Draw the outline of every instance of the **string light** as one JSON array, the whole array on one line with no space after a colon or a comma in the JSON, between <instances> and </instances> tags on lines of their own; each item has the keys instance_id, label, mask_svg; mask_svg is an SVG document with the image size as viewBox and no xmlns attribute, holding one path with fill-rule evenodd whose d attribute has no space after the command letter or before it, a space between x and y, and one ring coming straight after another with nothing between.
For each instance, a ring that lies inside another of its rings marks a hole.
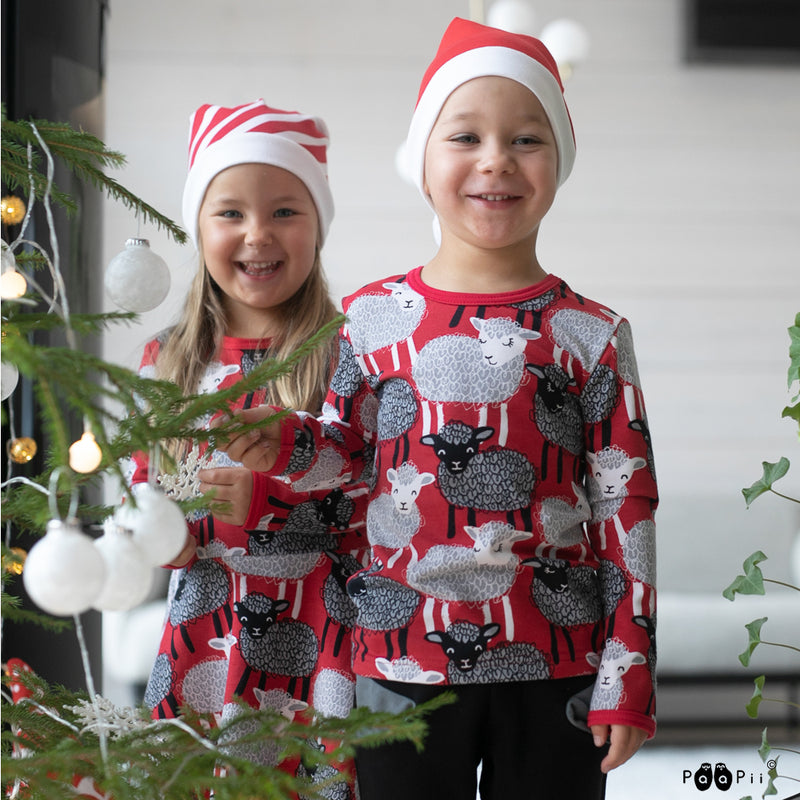
<instances>
[{"instance_id":1,"label":"string light","mask_svg":"<svg viewBox=\"0 0 800 800\"><path fill-rule=\"evenodd\" d=\"M11 440L7 443L7 451L10 458L15 464L24 464L29 462L33 459L37 452L38 448L35 440L29 437L18 437Z\"/></svg>"},{"instance_id":2,"label":"string light","mask_svg":"<svg viewBox=\"0 0 800 800\"><path fill-rule=\"evenodd\" d=\"M25 561L27 557L27 553L23 548L17 547L10 547L8 555L3 556L3 570L7 573L15 575L21 575L23 571Z\"/></svg>"},{"instance_id":3,"label":"string light","mask_svg":"<svg viewBox=\"0 0 800 800\"><path fill-rule=\"evenodd\" d=\"M4 225L15 225L21 223L25 216L26 212L26 205L22 199L13 195L7 195L0 198L0 219Z\"/></svg>"},{"instance_id":4,"label":"string light","mask_svg":"<svg viewBox=\"0 0 800 800\"><path fill-rule=\"evenodd\" d=\"M75 471L81 473L89 473L94 471L100 465L102 458L102 452L92 432L87 430L83 434L80 439L73 443L69 449L69 465Z\"/></svg>"}]
</instances>

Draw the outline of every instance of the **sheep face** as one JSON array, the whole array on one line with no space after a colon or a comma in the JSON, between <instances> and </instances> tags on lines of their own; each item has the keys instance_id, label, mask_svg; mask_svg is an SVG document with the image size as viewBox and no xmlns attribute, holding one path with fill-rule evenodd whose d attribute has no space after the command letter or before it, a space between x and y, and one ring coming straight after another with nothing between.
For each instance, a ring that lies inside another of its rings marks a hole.
<instances>
[{"instance_id":1,"label":"sheep face","mask_svg":"<svg viewBox=\"0 0 800 800\"><path fill-rule=\"evenodd\" d=\"M484 441L494 435L494 429L490 427L481 427L474 429L460 423L450 423L443 427L440 434L430 434L421 438L421 443L432 447L440 461L449 473L456 475L463 472L471 460L479 451L480 442Z\"/></svg>"},{"instance_id":2,"label":"sheep face","mask_svg":"<svg viewBox=\"0 0 800 800\"><path fill-rule=\"evenodd\" d=\"M278 614L286 610L289 606L289 601L281 600L272 603L267 610L259 611L250 608L243 602L234 603L234 609L241 624L253 639L262 639L268 628L276 622Z\"/></svg>"},{"instance_id":3,"label":"sheep face","mask_svg":"<svg viewBox=\"0 0 800 800\"><path fill-rule=\"evenodd\" d=\"M501 629L498 623L489 623L478 628L474 625L464 624L464 629L468 628L470 636L455 636L446 631L433 631L426 634L426 640L440 644L452 665L461 673L471 673L475 668L480 657L486 650L489 642ZM457 633L456 624L449 629Z\"/></svg>"}]
</instances>

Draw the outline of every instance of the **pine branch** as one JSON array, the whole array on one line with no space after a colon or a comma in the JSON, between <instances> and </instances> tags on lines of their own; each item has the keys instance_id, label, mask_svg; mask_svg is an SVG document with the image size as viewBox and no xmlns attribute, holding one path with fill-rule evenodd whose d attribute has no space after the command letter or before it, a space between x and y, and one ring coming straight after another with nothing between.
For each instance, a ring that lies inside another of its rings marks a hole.
<instances>
[{"instance_id":1,"label":"pine branch","mask_svg":"<svg viewBox=\"0 0 800 800\"><path fill-rule=\"evenodd\" d=\"M67 123L55 123L45 120L17 121L8 120L3 109L2 122L2 179L11 190L18 189L27 194L32 185L35 198L42 199L48 181L40 171L39 144L34 132L34 127L53 156L58 157L74 175L100 189L108 196L142 215L143 220L163 229L179 244L185 243L187 236L180 227L105 173L103 169L124 167L125 159L121 153L107 148L102 141L90 133L75 129ZM51 188L51 198L72 213L78 208L70 197L55 186ZM28 161L28 147L37 156L32 156L30 167Z\"/></svg>"}]
</instances>

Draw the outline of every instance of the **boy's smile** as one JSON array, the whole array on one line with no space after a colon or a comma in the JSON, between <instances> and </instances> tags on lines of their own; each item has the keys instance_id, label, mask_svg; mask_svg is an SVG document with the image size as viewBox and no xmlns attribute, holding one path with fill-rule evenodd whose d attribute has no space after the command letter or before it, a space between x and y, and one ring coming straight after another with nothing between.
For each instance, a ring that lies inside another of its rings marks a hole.
<instances>
[{"instance_id":1,"label":"boy's smile","mask_svg":"<svg viewBox=\"0 0 800 800\"><path fill-rule=\"evenodd\" d=\"M442 230L442 246L436 259L446 255L453 244L463 256L465 250L513 254L516 261L535 268L528 277L539 277L535 253L539 224L551 206L556 193L558 157L555 139L542 105L530 90L513 80L500 77L480 77L461 85L448 97L432 130L426 149L424 186L438 215Z\"/></svg>"}]
</instances>

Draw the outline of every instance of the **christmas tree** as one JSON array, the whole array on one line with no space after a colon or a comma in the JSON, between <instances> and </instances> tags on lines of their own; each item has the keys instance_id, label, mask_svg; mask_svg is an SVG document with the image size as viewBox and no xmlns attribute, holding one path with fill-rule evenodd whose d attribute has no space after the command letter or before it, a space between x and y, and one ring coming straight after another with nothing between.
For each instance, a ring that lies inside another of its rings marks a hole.
<instances>
[{"instance_id":1,"label":"christmas tree","mask_svg":"<svg viewBox=\"0 0 800 800\"><path fill-rule=\"evenodd\" d=\"M105 361L82 346L85 337L100 335L109 325L135 323L137 313L157 304L164 291L158 274L165 267L141 239L132 241L106 277L108 291L126 311L98 314L75 314L70 311L53 219L74 209L73 200L52 181L56 158L77 176L181 242L186 238L181 229L105 173L124 164L124 158L93 135L59 122L8 120L2 112L2 178L7 192L2 205L2 377L3 423L9 459L3 481L2 620L58 630L73 626L83 660L87 688L76 691L48 683L4 649L3 791L6 797L61 797L72 795L100 798L281 798L297 792L304 797L327 797L333 786L326 778L326 765L351 756L356 746L368 746L402 738L421 746L428 705L399 716L354 710L347 719L321 718L290 722L275 712L244 707L234 723L219 727L189 710L179 719L152 721L146 708L119 708L95 691L80 616L89 609L121 610L138 604L152 563L142 559L144 537L157 537L165 546L160 563L168 562L183 544L183 515L207 507L207 499L197 495L190 473L172 480L172 497L154 488L148 501L131 493L120 464L135 451L148 452L159 473L168 476L176 469L160 444L172 440L209 440L211 434L194 421L223 410L237 397L287 372L307 351L332 333L329 325L285 362L266 361L229 390L186 397L170 382L149 379ZM21 376L31 386L42 421L43 443L17 434L12 405L5 403L16 390ZM294 776L248 759L249 748L270 740L285 757L299 757L304 768ZM125 514L99 501L101 483L110 475L124 488ZM20 573L29 595L44 613L26 607L6 589ZM31 210L38 203L45 209L47 235L29 237ZM59 331L64 344L41 345L35 336L42 331ZM40 474L24 474L40 446L44 449ZM314 743L320 738L342 742L338 749L321 752ZM245 428L231 422L215 431L216 436ZM83 435L72 441L76 419ZM19 542L35 541L27 554Z\"/></svg>"}]
</instances>

